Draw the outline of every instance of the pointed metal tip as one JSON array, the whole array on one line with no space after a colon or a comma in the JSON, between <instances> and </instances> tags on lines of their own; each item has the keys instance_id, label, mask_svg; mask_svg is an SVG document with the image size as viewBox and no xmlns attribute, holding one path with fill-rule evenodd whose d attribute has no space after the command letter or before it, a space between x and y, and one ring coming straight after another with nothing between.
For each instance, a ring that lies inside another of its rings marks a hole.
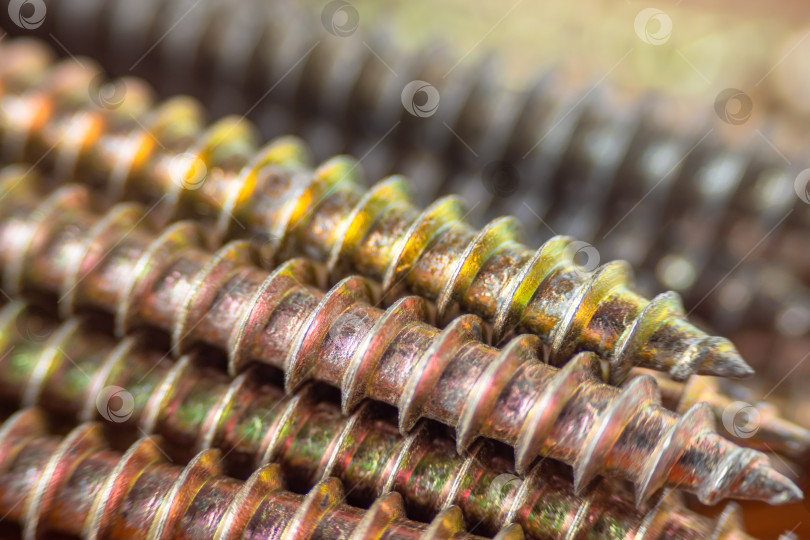
<instances>
[{"instance_id":1,"label":"pointed metal tip","mask_svg":"<svg viewBox=\"0 0 810 540\"><path fill-rule=\"evenodd\" d=\"M741 498L762 500L772 505L781 505L800 501L804 498L803 491L791 480L764 462L753 471L753 478L743 483L731 496Z\"/></svg>"},{"instance_id":2,"label":"pointed metal tip","mask_svg":"<svg viewBox=\"0 0 810 540\"><path fill-rule=\"evenodd\" d=\"M801 489L789 479L785 477L781 477L782 484L774 486L775 492L768 502L773 505L779 505L802 501L804 499L804 495Z\"/></svg>"},{"instance_id":3,"label":"pointed metal tip","mask_svg":"<svg viewBox=\"0 0 810 540\"><path fill-rule=\"evenodd\" d=\"M743 378L749 377L754 374L754 370L745 361L733 345L728 341L722 338L714 341L704 354L708 358L698 370L698 373L704 375L711 375L720 377Z\"/></svg>"}]
</instances>

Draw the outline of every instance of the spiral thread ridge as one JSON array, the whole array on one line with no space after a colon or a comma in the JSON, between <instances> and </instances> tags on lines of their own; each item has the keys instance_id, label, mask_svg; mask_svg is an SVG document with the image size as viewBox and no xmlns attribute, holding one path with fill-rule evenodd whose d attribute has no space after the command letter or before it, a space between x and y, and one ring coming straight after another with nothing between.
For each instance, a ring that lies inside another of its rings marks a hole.
<instances>
[{"instance_id":1,"label":"spiral thread ridge","mask_svg":"<svg viewBox=\"0 0 810 540\"><path fill-rule=\"evenodd\" d=\"M498 342L517 330L539 334L551 349L551 361L559 365L578 351L589 350L600 354L609 363L611 383L622 382L634 364L664 371L680 381L694 373L733 376L747 376L753 372L727 339L709 336L688 322L676 294L664 293L649 301L630 290L631 272L625 262L610 262L593 271L574 262L581 243L555 236L533 254L520 243L517 222L509 217L496 219L477 232L464 222L461 204L452 197L440 199L421 213L410 204L405 181L392 176L364 192L353 180L359 163L338 156L313 171L306 164L308 151L298 142L284 137L256 151L254 130L241 119L226 118L203 130L199 109L184 98L175 99L147 113L149 98L135 83L120 106L110 111L80 94L93 72L73 63L47 74L35 90L4 98L16 104L4 107L0 122L8 157L35 161L54 170L58 178L79 178L105 183L114 199L134 191L155 203L162 218L214 216L218 241L232 234L238 226L249 234L266 236L280 261L299 251L325 262L333 281L355 271L380 281L388 294L402 285L435 302L442 322L460 308L492 322Z\"/></svg>"},{"instance_id":2,"label":"spiral thread ridge","mask_svg":"<svg viewBox=\"0 0 810 540\"><path fill-rule=\"evenodd\" d=\"M217 114L250 112L268 137L294 131L320 141L320 156L346 151L363 156L370 146L386 157L368 164L376 177L405 169L418 170L423 204L442 194L464 190L477 204L474 210L490 217L515 213L526 223L538 223L538 232L545 233L545 224L584 240L600 238L605 252L631 256L634 266L655 265L666 256L659 246L680 245L676 251L707 277L683 288L693 306L746 251L718 249L711 235L696 243L693 235L671 226L659 236L649 232L688 214L716 229L718 238L752 226L760 237L789 212L794 214L754 257L766 262L774 256L806 278L808 257L794 246L802 237L808 209L792 191L798 171L786 166L761 139L734 145L707 135L708 126L698 123L672 100L650 95L629 105L600 84L585 91L563 81L554 71L545 73L523 94L501 89L499 72L492 62L466 67L433 50L410 56L395 52L385 38L387 32L336 37L314 20L316 15L292 3L273 4L245 2L237 6L214 0L203 3L193 17L185 17L188 6L182 1L146 3L136 15L125 0L85 0L84 9L74 11L54 2L38 35L54 35L76 54L99 54L104 68L119 74L141 73L165 94L193 93ZM433 117L413 119L400 104L400 91L411 78L436 83L443 101ZM621 216L643 196L645 203L627 222ZM491 167L506 172L506 185L498 184ZM182 40L156 40L170 30ZM633 250L618 248L630 238ZM475 158L459 140L477 150ZM342 146L329 142L344 139Z\"/></svg>"},{"instance_id":3,"label":"spiral thread ridge","mask_svg":"<svg viewBox=\"0 0 810 540\"><path fill-rule=\"evenodd\" d=\"M660 488L677 484L711 503L728 496L783 502L802 496L792 483L773 470L762 453L734 446L713 430L713 415L706 405L694 405L681 418L662 408L654 379L640 376L620 390L598 380L599 362L591 353L580 353L559 370L538 361L539 339L529 335L517 337L500 351L481 342L482 324L472 315L458 317L442 331L428 325L424 300L406 296L384 311L365 304L373 295L362 278L345 278L325 294L310 285L317 274L309 263L295 258L268 272L250 265L250 249L243 240L228 244L212 256L200 246L198 229L190 222L179 222L156 235L143 226L144 210L133 203L116 205L101 217L88 210L89 194L85 186L66 185L42 199L34 188L34 179L19 183L19 170L11 169L6 177L2 212L0 244L6 247L0 258L4 289L15 294L33 289L59 296L65 313L84 306L114 313L116 326L122 334L144 323L172 334L172 352L181 353L194 343L204 343L226 351L230 373L237 374L251 361L283 369L286 389L293 390L309 379L321 381L341 389L341 407L348 414L366 397L398 407L400 430L409 431L421 416L455 427L458 450L466 449L479 437L493 438L515 447L517 471L525 471L540 453L574 466L575 489L581 493L597 475L619 476L635 483L638 505ZM700 468L688 467L688 478L683 475L682 459L692 463L695 453L702 455Z\"/></svg>"},{"instance_id":4,"label":"spiral thread ridge","mask_svg":"<svg viewBox=\"0 0 810 540\"><path fill-rule=\"evenodd\" d=\"M22 303L10 303L0 313L0 387L14 405L38 406L85 423L100 417L150 435L157 435L172 445L197 452L216 448L222 452L228 472L244 473L277 462L286 478L295 477L303 491L334 475L345 483L351 502L363 506L393 490L402 496L410 516L431 519L452 504L459 506L467 523L477 523L489 535L513 521L520 524L528 538L583 538L609 524L616 537L662 538L676 530L680 538L704 538L714 526L716 538L744 534L738 522L721 519L714 524L687 511L673 492L641 512L630 507L629 498L619 505L617 491L601 483L580 498L573 495L570 482L548 462L536 464L523 480L512 475L511 467L484 441L463 456L455 456L452 441L437 434L435 428L423 422L406 437L396 435L396 428L385 416L364 405L346 418L336 406L319 398L316 389L308 385L286 398L278 388L262 383L261 375L250 369L232 381L186 356L173 365L135 336L119 342L91 330L91 322L72 319L59 326ZM132 406L124 418L107 414L108 401L100 409L97 403L101 388L133 389ZM65 380L77 381L70 387Z\"/></svg>"},{"instance_id":5,"label":"spiral thread ridge","mask_svg":"<svg viewBox=\"0 0 810 540\"><path fill-rule=\"evenodd\" d=\"M0 449L5 457L0 473L13 483L3 483L4 503L16 496L25 503L3 509L22 524L24 539L34 539L52 531L89 538L180 538L190 531L202 538L323 538L335 533L358 539L378 535L388 538L480 538L465 533L459 510L451 506L427 525L405 518L401 497L392 493L377 499L367 511L345 505L342 484L335 477L324 480L303 496L285 491L278 465L268 465L256 470L245 483L225 476L220 469L220 452L213 450L199 452L185 468L166 463L158 439L147 437L135 443L122 455L108 449L98 424L86 423L75 428L64 438L49 436L42 413L37 409L26 409L17 413L4 423L0 432ZM497 534L498 539L523 538L518 526L509 526Z\"/></svg>"}]
</instances>

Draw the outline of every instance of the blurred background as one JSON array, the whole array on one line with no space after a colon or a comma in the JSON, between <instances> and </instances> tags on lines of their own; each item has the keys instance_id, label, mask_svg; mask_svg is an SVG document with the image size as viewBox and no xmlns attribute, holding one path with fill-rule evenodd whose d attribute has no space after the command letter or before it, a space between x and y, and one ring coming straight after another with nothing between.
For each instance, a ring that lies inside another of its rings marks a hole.
<instances>
[{"instance_id":1,"label":"blurred background","mask_svg":"<svg viewBox=\"0 0 810 540\"><path fill-rule=\"evenodd\" d=\"M265 137L294 133L306 138L320 159L345 151L359 158L369 184L389 174L406 174L421 205L447 193L460 193L469 208L469 219L479 225L499 215L514 214L523 221L528 246L536 246L554 234L569 234L583 241L582 254L588 264L626 258L637 271L638 289L649 295L672 289L683 295L686 311L706 328L731 338L757 372L740 400L774 402L793 420L810 427L810 224L810 10L803 1L768 3L687 0L653 5L621 0L584 0L578 3L425 1L307 0L302 2L198 0L75 0L48 4L48 16L35 29L4 22L9 33L43 36L63 56L92 55L113 75L146 77L163 96L187 92L205 101L213 118L233 112L255 119ZM776 508L755 504L744 504L746 528L754 537L775 538L786 529L810 539L810 508L807 503ZM808 490L808 463L777 462L778 466ZM111 81L100 95L114 101L117 89Z\"/></svg>"}]
</instances>

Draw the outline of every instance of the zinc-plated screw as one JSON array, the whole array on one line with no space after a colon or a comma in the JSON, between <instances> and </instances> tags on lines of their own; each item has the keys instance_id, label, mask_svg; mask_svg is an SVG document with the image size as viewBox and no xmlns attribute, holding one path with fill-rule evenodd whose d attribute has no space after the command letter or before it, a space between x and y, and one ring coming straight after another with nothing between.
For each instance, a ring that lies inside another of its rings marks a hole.
<instances>
[{"instance_id":1,"label":"zinc-plated screw","mask_svg":"<svg viewBox=\"0 0 810 540\"><path fill-rule=\"evenodd\" d=\"M704 114L685 115L677 103L651 95L626 104L602 84L585 95L553 72L540 74L539 83L523 92L504 91L491 65L461 65L445 78L455 59L444 60L432 50L414 58L392 49L386 41L359 32L350 38L335 38L323 30L317 17L293 3L205 1L194 8L195 17L185 17L190 6L183 0L140 3L135 11L127 0L85 0L81 11L58 2L49 4L48 17L36 35L55 37L75 54L93 54L111 73L144 75L163 95L180 92L198 96L215 115L250 112L266 137L293 132L311 140L319 157L342 151L365 156L364 165L375 178L391 172L408 172L421 205L443 194L459 192L474 205L467 216L473 223L507 214L520 217L530 238L544 237L549 229L597 244L604 259L625 258L639 272L640 291L675 288L693 312L721 332L770 329L781 340L788 334L776 321L809 291L802 283L774 291L773 262L807 280L810 257L804 246L808 207L793 191L803 159L788 168L766 143L756 136L753 144L729 145L706 136L710 127L697 122ZM398 90L412 78L436 82L442 97L441 106L431 118L414 118L401 107ZM747 352L747 361L760 371L769 369L771 356L754 357ZM493 185L492 166L512 170L501 184ZM727 290L746 290L744 301L727 304ZM747 268L736 270L733 281L727 277L742 257ZM457 138L476 149L476 158ZM378 56L395 68L396 78ZM155 37L171 34L156 46ZM15 24L9 30L23 33Z\"/></svg>"},{"instance_id":2,"label":"zinc-plated screw","mask_svg":"<svg viewBox=\"0 0 810 540\"><path fill-rule=\"evenodd\" d=\"M477 212L494 216L517 211L529 223L539 214L556 229L584 239L600 237L615 226L626 210L644 197L645 209L635 212L626 232L644 211L652 222L665 223L698 206L703 217L711 222L755 226L764 234L792 208L794 214L753 257L776 254L782 263L807 276L808 258L801 249L807 213L804 203L793 194L793 183L802 167L786 167L770 146L758 138L743 145L709 138L704 109L687 115L678 101L651 94L628 103L604 83L586 90L569 84L554 71L539 73L536 84L521 92L506 91L499 82L502 78L493 62L464 64L430 49L413 56L393 49L387 41L362 30L350 39L334 38L324 31L316 15L294 3L241 2L238 6L223 0L208 0L195 9L196 17L182 17L189 7L185 0L146 3L135 13L127 0L85 0L86 9L74 10L57 1L49 3L48 18L36 34L57 36L74 54L98 55L104 68L119 74L141 73L164 93L193 93L219 114L250 112L270 137L296 128L300 133L330 130L345 137L345 145L361 156L369 147L392 156L374 174L386 174L408 166L415 156L430 156L437 172L418 189L429 197L465 189L474 194ZM443 103L431 118L414 118L401 106L399 91L414 78L436 83ZM523 181L495 194L469 179L487 175L486 165L501 162L515 167ZM708 242L695 249L686 233L678 241L699 266L710 250L725 253L724 247ZM640 241L651 240L645 252L663 244L643 226ZM711 181L695 181L703 170L711 171ZM28 32L11 24L8 30L27 36ZM155 45L155 36L176 35ZM608 242L623 236L612 231Z\"/></svg>"},{"instance_id":3,"label":"zinc-plated screw","mask_svg":"<svg viewBox=\"0 0 810 540\"><path fill-rule=\"evenodd\" d=\"M199 111L186 100L169 102L145 116L143 92L136 91L114 110L98 107L92 100L77 98L87 86L78 74L82 67L72 63L69 78L62 73L22 96L5 96L0 122L7 156L31 160L55 169L59 178L79 178L105 183L116 198L132 190L157 202L167 214L215 215L218 239L237 226L268 237L282 260L298 252L326 262L329 274L335 279L353 270L380 281L387 292L402 283L415 292L436 301L439 318L445 321L457 305L492 322L497 342L516 329L537 334L549 345L552 363L561 364L579 350L598 352L609 363L611 383L621 382L634 364L668 372L679 381L693 373L737 376L753 373L728 340L709 336L684 319L683 309L675 293L663 293L649 301L630 290L631 271L625 262L615 261L586 272L573 260L582 244L565 237L554 237L534 253L518 242L519 227L513 218L496 219L479 232L464 223L462 205L453 197L441 199L422 212L410 205L404 180L390 177L365 192L352 180L357 163L346 158L334 158L314 172L301 164L307 151L290 140L272 143L261 150L255 149L253 132L242 119L226 119L203 132ZM92 70L86 70L84 79L92 79ZM279 175L279 164L288 170Z\"/></svg>"},{"instance_id":4,"label":"zinc-plated screw","mask_svg":"<svg viewBox=\"0 0 810 540\"><path fill-rule=\"evenodd\" d=\"M490 535L512 520L521 526L528 538L578 539L600 534L613 538L660 539L746 538L733 514L725 514L716 524L687 510L672 491L655 504L638 512L624 496L624 489L602 482L581 498L574 495L569 481L548 461L537 464L523 480L513 475L509 462L484 440L465 456L456 456L451 439L441 436L433 425L424 422L405 438L378 408L363 406L347 418L338 407L319 397L315 388L307 386L287 398L279 388L262 382L261 375L249 370L232 381L185 356L174 365L134 336L117 343L112 338L91 330L92 322L73 319L59 325L19 303L11 303L0 310L0 396L18 406L40 405L63 416L87 422L98 417L98 390L113 387L132 390L132 410L127 410L126 428L137 423L143 433L159 435L173 447L196 452L218 447L231 471L240 474L271 462L280 464L287 480L296 490L307 490L327 477L338 477L346 484L348 501L363 506L393 490L403 496L410 517L431 519L451 504L460 507L467 523Z\"/></svg>"},{"instance_id":5,"label":"zinc-plated screw","mask_svg":"<svg viewBox=\"0 0 810 540\"><path fill-rule=\"evenodd\" d=\"M810 454L810 431L780 416L778 408L769 403L760 403L756 406L759 415L757 423L752 432L741 435L730 430L723 422L723 415L735 402L739 402L739 395L750 393L744 389L730 381L721 381L708 377L693 376L685 384L670 380L658 373L637 368L632 371L629 379L646 374L655 377L662 396L664 406L682 415L696 403L707 403L713 411L717 424L723 427L720 433L739 444L765 452L781 454L792 459L805 460Z\"/></svg>"},{"instance_id":6,"label":"zinc-plated screw","mask_svg":"<svg viewBox=\"0 0 810 540\"><path fill-rule=\"evenodd\" d=\"M356 277L346 278L326 293L306 284L315 281L313 267L301 258L289 261L271 273L252 266L248 243L238 241L225 246L212 256L200 247L200 230L190 222L178 222L157 236L143 227L144 209L132 203L117 205L101 217L88 211L89 195L87 187L67 184L43 199L33 187L36 181L11 168L1 189L0 260L6 290L15 294L29 288L60 295L60 308L67 314L84 305L114 313L120 334L143 322L171 333L173 350L181 353L196 341L226 350L231 373L238 373L250 360L282 368L289 391L311 378L341 388L343 411L350 412L366 397L399 407L399 429L407 431L423 416L455 427L458 450L463 450L480 436L496 439L515 447L517 469L524 472L540 453L574 466L575 489L579 494L597 474L620 476L634 482L638 505L664 485L696 492L702 501L715 502L724 497L761 498L777 504L802 496L792 483L770 467L765 456L753 450L739 448L713 432L713 416L708 406L698 404L679 417L661 407L654 379L640 376L620 390L598 380L599 362L593 353L581 353L559 370L541 363L535 355L541 344L535 336L519 336L500 351L481 342L481 321L471 315L458 317L442 331L424 323L428 313L423 299L407 296L385 311L370 306L371 293L366 282Z\"/></svg>"},{"instance_id":7,"label":"zinc-plated screw","mask_svg":"<svg viewBox=\"0 0 810 540\"><path fill-rule=\"evenodd\" d=\"M132 445L124 455L108 449L98 424L84 423L64 437L48 436L42 414L38 409L24 409L7 420L0 431L0 454L3 458L0 468L0 505L5 516L21 523L25 540L41 538L49 531L88 538L215 539L246 538L289 539L345 537L355 539L378 537L405 539L428 538L481 538L464 533L461 515L456 507L449 508L428 525L405 519L400 495L391 493L377 499L368 511L345 505L342 484L332 477L320 483L304 497L284 490L279 467L271 465L259 468L245 483L222 475L218 450L200 452L185 468L167 463L156 439L147 437ZM500 532L498 538L522 538L520 527L513 525Z\"/></svg>"}]
</instances>

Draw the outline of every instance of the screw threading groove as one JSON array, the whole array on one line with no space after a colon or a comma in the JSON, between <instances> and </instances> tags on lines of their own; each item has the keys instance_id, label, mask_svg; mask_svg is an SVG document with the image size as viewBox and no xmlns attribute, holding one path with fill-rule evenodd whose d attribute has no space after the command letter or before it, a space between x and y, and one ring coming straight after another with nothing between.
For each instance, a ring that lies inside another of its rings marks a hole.
<instances>
[{"instance_id":1,"label":"screw threading groove","mask_svg":"<svg viewBox=\"0 0 810 540\"><path fill-rule=\"evenodd\" d=\"M475 213L492 216L515 213L544 233L546 225L585 240L600 238L600 250L609 250L608 242L633 242L633 264L654 266L663 257L662 246L673 246L699 269L710 259L718 268L688 291L696 304L717 283L712 274L725 275L746 250L728 250L728 236L753 227L757 241L791 209L794 214L749 259L778 260L807 278L809 257L802 248L808 208L792 191L799 168L786 165L761 138L734 145L708 134L702 109L686 116L679 102L649 94L630 103L615 97L606 82L588 90L570 85L552 71L539 74L537 84L520 93L501 89L501 77L493 63L459 63L431 49L412 56L392 49L383 31L363 34L363 25L353 36L336 38L322 29L316 15L294 3L209 0L194 8L195 17L185 17L189 6L182 0L141 3L136 14L127 0L84 0L84 9L74 10L60 2L48 2L48 17L36 33L47 38L54 34L73 54L92 54L112 73L145 75L163 94L194 93L216 114L249 112L268 137L294 131L302 135L314 133L320 155L348 151L360 156L374 150L367 160L376 176L409 169L421 171L418 192L426 202L441 194L465 190L476 203ZM399 103L402 87L413 78L435 83L442 97L439 109L429 118L412 118ZM667 227L666 240L651 232L658 224L679 221L696 211L717 230L696 246L691 227ZM515 166L515 183L500 191L485 188L482 171L493 162ZM645 204L628 220L618 221L643 196ZM11 32L30 34L14 25L8 25ZM156 42L167 33L182 37ZM700 179L708 170L712 181ZM765 132L779 127L761 126Z\"/></svg>"},{"instance_id":2,"label":"screw threading groove","mask_svg":"<svg viewBox=\"0 0 810 540\"><path fill-rule=\"evenodd\" d=\"M664 407L683 415L696 403L704 403L710 406L717 422L721 425L721 434L740 445L771 453L777 453L792 459L804 461L810 453L810 433L807 429L781 417L778 408L768 402L759 403L756 408L759 415L757 423L748 433L735 433L721 423L723 415L739 399L733 396L750 392L727 380L719 381L709 377L692 376L685 384L673 381L655 372L636 368L631 373L629 380L642 375L650 375L655 377L661 393Z\"/></svg>"},{"instance_id":3,"label":"screw threading groove","mask_svg":"<svg viewBox=\"0 0 810 540\"><path fill-rule=\"evenodd\" d=\"M157 235L143 228L144 210L134 203L119 204L100 217L88 210L89 192L85 186L67 184L43 199L32 185L38 182L12 167L0 183L0 238L3 287L13 295L30 288L60 295L59 307L66 315L82 305L113 312L119 334L143 322L171 333L173 351L181 353L196 341L226 350L231 373L238 373L251 360L283 369L288 391L312 378L341 388L342 408L348 413L367 397L398 407L400 430L407 431L423 416L455 427L459 451L481 436L493 438L515 447L517 469L524 472L540 453L572 465L578 494L599 474L622 477L634 483L638 505L663 486L675 486L696 493L704 502L715 502L724 497L755 498L780 503L802 496L792 483L772 469L762 453L737 447L714 432L711 409L698 403L680 417L662 408L654 378L638 377L621 390L601 382L596 375L601 366L593 353L581 353L559 370L538 361L539 339L528 334L514 339L501 351L481 342L481 321L472 315L458 317L442 331L426 324L427 306L419 297L405 297L385 311L370 306L371 292L363 278L347 277L325 294L311 285L316 270L303 259L291 260L269 273L250 264L249 244L241 240L227 245L212 256L200 247L200 232L192 222L179 222Z\"/></svg>"},{"instance_id":4,"label":"screw threading groove","mask_svg":"<svg viewBox=\"0 0 810 540\"><path fill-rule=\"evenodd\" d=\"M250 113L266 137L295 132L311 142L317 156L326 157L342 151L361 156L371 178L396 172L409 173L420 206L444 194L460 192L471 208L466 218L476 224L505 214L519 216L529 238L545 238L549 229L598 245L602 260L627 259L638 274L638 289L647 292L675 288L694 314L723 334L768 330L783 347L796 340L797 328L783 325L784 314L807 312L810 294L801 279L808 280L810 251L803 249L809 206L794 194L794 184L807 159L796 159L788 167L757 134L752 144L730 146L708 134L703 114L684 115L678 103L648 95L627 105L603 84L582 100L582 87L572 87L553 72L541 73L537 84L518 94L498 88L499 75L492 65L461 64L444 78L456 59L443 62L435 50L415 57L393 50L388 42L363 33L364 24L350 37L334 37L296 3L206 1L195 7L192 18L184 0L139 3L136 13L127 0L84 0L81 11L58 2L48 4L48 17L35 33L48 40L55 36L72 54L91 54L111 73L145 76L164 95L189 92L201 99L214 116ZM411 78L434 82L441 95L441 106L430 118L415 118L402 111L399 90ZM772 362L771 348L744 351L745 360L775 384L799 361ZM503 165L507 171L505 183L493 186L492 165ZM475 159L457 136L477 151ZM182 36L180 40L157 39L167 34ZM400 75L395 79L378 55ZM12 24L8 31L32 35ZM772 285L791 279L791 287ZM734 270L743 257L747 265Z\"/></svg>"},{"instance_id":5,"label":"screw threading groove","mask_svg":"<svg viewBox=\"0 0 810 540\"><path fill-rule=\"evenodd\" d=\"M132 390L133 406L123 424L132 432L136 422L141 432L159 435L173 448L196 452L216 447L222 451L229 471L240 475L271 462L279 464L293 489L305 491L327 477L336 476L346 484L348 501L363 507L392 490L403 496L409 517L431 519L452 503L460 508L468 524L481 524L475 529L490 535L511 521L520 524L528 538L576 539L609 534L611 538L660 539L745 538L732 509L714 524L686 510L672 491L643 512L635 511L621 487L602 481L581 498L574 495L569 481L547 460L536 465L523 481L511 475L511 465L485 440L462 458L455 454L452 440L439 434L433 424L422 423L405 439L379 408L362 406L348 418L309 385L286 398L281 389L261 382L261 376L250 369L232 381L186 356L174 364L133 336L120 342L91 330L91 323L74 318L59 326L19 302L10 304L0 311L0 396L23 406L40 405L63 416L87 422L97 417L98 389L112 386ZM805 444L810 440L810 434L803 432Z\"/></svg>"},{"instance_id":6,"label":"screw threading groove","mask_svg":"<svg viewBox=\"0 0 810 540\"><path fill-rule=\"evenodd\" d=\"M92 538L216 539L247 538L287 539L344 538L360 539L374 537L409 540L420 538L479 538L464 533L461 515L456 507L449 508L428 525L407 520L399 494L391 493L377 499L368 511L344 505L342 484L333 477L320 483L305 496L284 491L279 465L260 467L245 483L221 474L219 450L208 450L198 453L185 468L167 463L156 439L147 437L132 445L123 456L108 449L98 424L84 423L64 437L48 436L42 414L38 409L26 409L17 413L4 423L0 432L0 453L3 458L0 468L0 506L6 517L22 523L24 539L42 538L47 531ZM514 525L500 532L497 538L522 538L520 527Z\"/></svg>"},{"instance_id":7,"label":"screw threading groove","mask_svg":"<svg viewBox=\"0 0 810 540\"><path fill-rule=\"evenodd\" d=\"M175 99L148 113L143 111L148 98L133 84L120 107L110 111L84 96L94 72L71 62L28 93L4 97L0 125L6 157L40 163L62 179L73 178L105 183L115 198L134 190L160 205L163 216L216 216L218 239L238 227L270 237L281 260L300 252L325 262L334 280L355 271L379 281L387 292L402 283L414 292L435 301L442 322L458 307L492 322L497 342L515 330L536 333L549 345L551 362L559 365L581 349L596 352L608 361L611 383L621 382L634 364L668 372L679 381L694 373L745 377L753 372L727 339L709 336L685 320L679 297L671 292L658 295L651 302L630 290L631 270L624 261L609 262L593 272L583 270L574 260L579 244L566 237L554 237L534 253L518 242L520 229L513 218L496 219L477 232L464 222L462 204L454 197L440 199L423 212L410 204L404 179L392 177L364 192L354 180L358 163L346 157L334 158L314 171L305 166L307 151L299 142L284 138L257 151L253 129L241 119L226 118L204 131L200 111L185 99Z\"/></svg>"}]
</instances>

